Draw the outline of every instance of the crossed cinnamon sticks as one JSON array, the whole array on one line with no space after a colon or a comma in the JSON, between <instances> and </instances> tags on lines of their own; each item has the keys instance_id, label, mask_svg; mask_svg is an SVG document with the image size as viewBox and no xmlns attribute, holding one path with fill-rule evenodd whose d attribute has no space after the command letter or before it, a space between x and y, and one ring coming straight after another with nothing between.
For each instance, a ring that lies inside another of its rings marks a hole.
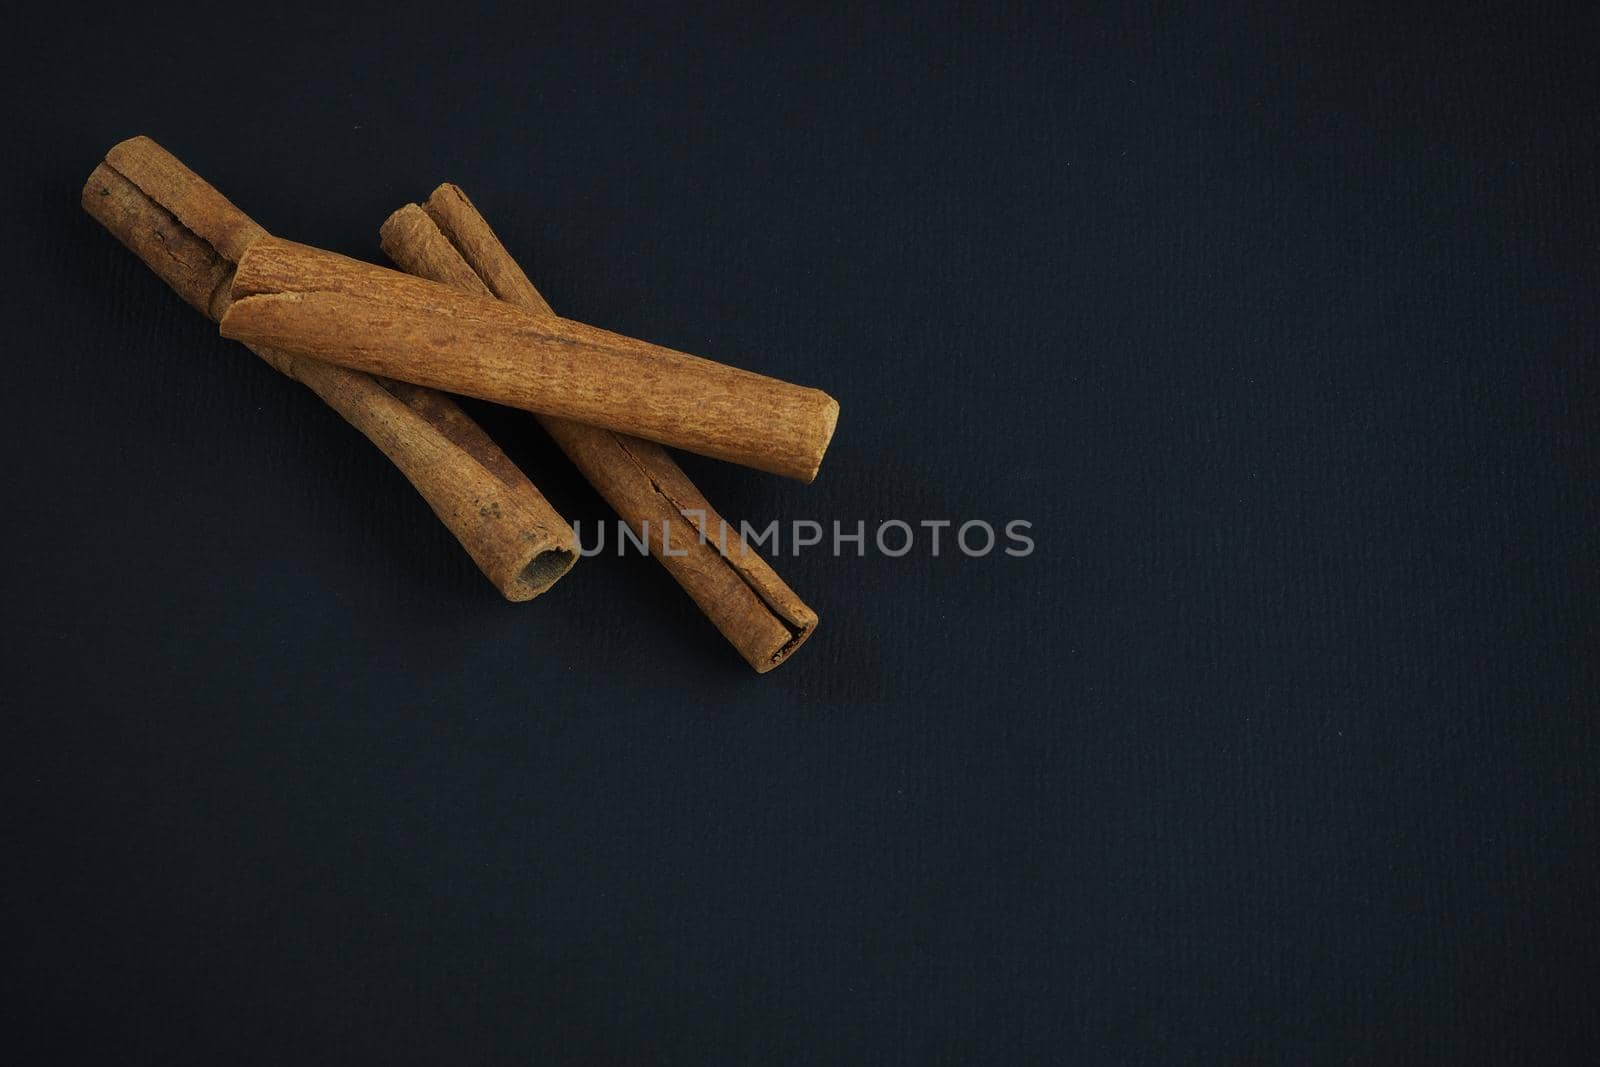
<instances>
[{"instance_id":1,"label":"crossed cinnamon sticks","mask_svg":"<svg viewBox=\"0 0 1600 1067\"><path fill-rule=\"evenodd\" d=\"M783 661L811 634L818 618L708 504L658 441L808 481L814 477L833 431L839 405L828 395L556 317L461 189L442 185L423 206L405 205L381 228L383 247L407 275L272 237L157 144L141 136L114 146L83 188L83 206L188 301L277 369L309 386L391 458L507 599L526 600L546 590L575 560L572 531L531 483L460 408L430 385L539 412L540 423L754 669L765 672Z\"/></svg>"},{"instance_id":2,"label":"crossed cinnamon sticks","mask_svg":"<svg viewBox=\"0 0 1600 1067\"><path fill-rule=\"evenodd\" d=\"M648 542L648 548L752 667L763 673L785 660L809 637L818 617L779 577L763 558L719 515L660 444L555 417L540 416L541 425L615 511ZM490 295L534 313L551 313L548 305L462 190L447 183L437 188L423 207L410 203L393 214L379 230L384 251L404 270L471 292Z\"/></svg>"}]
</instances>

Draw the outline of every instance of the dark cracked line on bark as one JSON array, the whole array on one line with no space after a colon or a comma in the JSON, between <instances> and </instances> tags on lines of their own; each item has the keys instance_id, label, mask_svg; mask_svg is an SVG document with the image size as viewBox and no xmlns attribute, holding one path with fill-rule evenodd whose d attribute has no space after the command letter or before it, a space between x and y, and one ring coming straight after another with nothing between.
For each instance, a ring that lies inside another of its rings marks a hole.
<instances>
[{"instance_id":1,"label":"dark cracked line on bark","mask_svg":"<svg viewBox=\"0 0 1600 1067\"><path fill-rule=\"evenodd\" d=\"M128 174L107 160L101 163L105 168L139 193L151 211L155 212L171 227L189 236L209 253L212 259L211 266L224 265L222 276L206 296L206 313L215 321L220 320L222 312L216 310L219 296L230 291L237 264L222 254L215 245L185 223ZM164 254L174 262L188 268L192 265L173 250L160 230L153 227L151 231L159 243ZM101 196L109 195L109 190L101 189Z\"/></svg>"},{"instance_id":2,"label":"dark cracked line on bark","mask_svg":"<svg viewBox=\"0 0 1600 1067\"><path fill-rule=\"evenodd\" d=\"M791 638L772 654L772 663L780 662L807 634L807 628L795 625L728 555L725 544L719 539L716 543L716 557L724 566L728 567L789 633ZM619 434L610 433L618 447L650 485L653 491L677 513L683 517L695 531L702 544L711 545L705 529L694 521L690 515L703 509L687 509L668 492L627 445ZM725 533L727 520L722 520Z\"/></svg>"}]
</instances>

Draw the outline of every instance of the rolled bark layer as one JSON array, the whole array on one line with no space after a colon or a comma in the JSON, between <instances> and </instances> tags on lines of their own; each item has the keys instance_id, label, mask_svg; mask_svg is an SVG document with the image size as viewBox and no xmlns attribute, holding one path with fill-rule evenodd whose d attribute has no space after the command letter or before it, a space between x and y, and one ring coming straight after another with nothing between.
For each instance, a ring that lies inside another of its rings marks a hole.
<instances>
[{"instance_id":1,"label":"rolled bark layer","mask_svg":"<svg viewBox=\"0 0 1600 1067\"><path fill-rule=\"evenodd\" d=\"M532 484L476 424L449 399L433 391L377 378L266 345L247 346L273 367L308 386L388 456L460 542L484 574L509 601L527 600L544 591L576 562L572 530ZM267 233L192 171L150 139L140 136L114 146L83 187L82 206L189 303L216 321L227 312L236 262Z\"/></svg>"},{"instance_id":2,"label":"rolled bark layer","mask_svg":"<svg viewBox=\"0 0 1600 1067\"><path fill-rule=\"evenodd\" d=\"M262 237L243 251L232 284L233 304L220 319L223 336L299 352L343 366L597 426L810 482L815 476L834 429L839 404L826 394L547 314L533 314L498 300L277 238Z\"/></svg>"},{"instance_id":3,"label":"rolled bark layer","mask_svg":"<svg viewBox=\"0 0 1600 1067\"><path fill-rule=\"evenodd\" d=\"M539 421L573 462L676 580L739 653L757 672L767 672L790 657L815 630L818 617L717 513L663 447L653 442L550 416L541 416ZM550 307L460 188L441 184L423 208L409 204L393 214L380 231L384 249L401 268L474 294L494 296L534 314L552 314Z\"/></svg>"}]
</instances>

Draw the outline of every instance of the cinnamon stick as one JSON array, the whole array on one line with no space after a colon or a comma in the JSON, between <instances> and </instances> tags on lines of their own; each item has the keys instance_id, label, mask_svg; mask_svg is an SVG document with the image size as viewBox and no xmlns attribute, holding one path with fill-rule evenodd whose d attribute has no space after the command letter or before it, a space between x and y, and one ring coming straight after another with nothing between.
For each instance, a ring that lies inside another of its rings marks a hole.
<instances>
[{"instance_id":1,"label":"cinnamon stick","mask_svg":"<svg viewBox=\"0 0 1600 1067\"><path fill-rule=\"evenodd\" d=\"M275 369L307 385L389 457L461 543L484 574L508 600L523 601L542 593L576 562L572 530L519 469L453 401L431 390L377 378L268 346L250 348ZM88 179L82 191L82 206L187 301L215 321L227 312L236 262L267 233L213 188L149 138L136 137L114 146Z\"/></svg>"},{"instance_id":2,"label":"cinnamon stick","mask_svg":"<svg viewBox=\"0 0 1600 1067\"><path fill-rule=\"evenodd\" d=\"M650 551L754 669L763 673L783 662L815 631L817 616L717 513L660 444L555 417L541 416L539 421L580 470L636 534L646 538ZM380 230L383 249L403 269L479 295L491 295L537 315L554 313L462 190L447 183L436 189L423 208L411 203L393 214Z\"/></svg>"},{"instance_id":3,"label":"cinnamon stick","mask_svg":"<svg viewBox=\"0 0 1600 1067\"><path fill-rule=\"evenodd\" d=\"M232 286L233 305L221 317L221 333L229 338L292 350L344 366L615 430L809 482L814 478L837 421L838 403L826 394L546 314L532 314L498 300L281 239L262 236L241 254Z\"/></svg>"}]
</instances>

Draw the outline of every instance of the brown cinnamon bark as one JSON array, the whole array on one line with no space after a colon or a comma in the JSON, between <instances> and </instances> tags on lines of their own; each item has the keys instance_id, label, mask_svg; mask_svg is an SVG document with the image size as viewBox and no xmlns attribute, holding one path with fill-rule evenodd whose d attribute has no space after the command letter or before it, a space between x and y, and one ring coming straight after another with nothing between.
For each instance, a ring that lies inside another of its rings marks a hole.
<instances>
[{"instance_id":1,"label":"brown cinnamon bark","mask_svg":"<svg viewBox=\"0 0 1600 1067\"><path fill-rule=\"evenodd\" d=\"M635 533L646 538L650 550L751 666L764 673L788 658L814 631L818 617L741 538L738 529L729 527L659 444L554 417L541 416L540 423ZM436 189L424 208L409 204L393 214L380 231L384 250L404 269L477 294L494 296L536 315L553 312L460 188L447 184Z\"/></svg>"},{"instance_id":2,"label":"brown cinnamon bark","mask_svg":"<svg viewBox=\"0 0 1600 1067\"><path fill-rule=\"evenodd\" d=\"M815 476L835 426L839 404L826 394L546 314L532 314L490 297L470 295L445 285L277 238L261 236L241 254L232 287L233 303L221 318L221 333L234 339L288 349L351 368L607 428L809 482Z\"/></svg>"},{"instance_id":3,"label":"brown cinnamon bark","mask_svg":"<svg viewBox=\"0 0 1600 1067\"><path fill-rule=\"evenodd\" d=\"M576 558L572 530L531 483L477 425L449 399L428 389L377 378L267 346L248 346L270 365L307 385L383 451L394 462L470 554L480 569L508 600L521 601L539 595L571 567ZM82 206L194 307L218 321L228 308L236 261L255 243L267 237L265 231L169 153L148 138L137 137L114 146L83 186Z\"/></svg>"}]
</instances>

